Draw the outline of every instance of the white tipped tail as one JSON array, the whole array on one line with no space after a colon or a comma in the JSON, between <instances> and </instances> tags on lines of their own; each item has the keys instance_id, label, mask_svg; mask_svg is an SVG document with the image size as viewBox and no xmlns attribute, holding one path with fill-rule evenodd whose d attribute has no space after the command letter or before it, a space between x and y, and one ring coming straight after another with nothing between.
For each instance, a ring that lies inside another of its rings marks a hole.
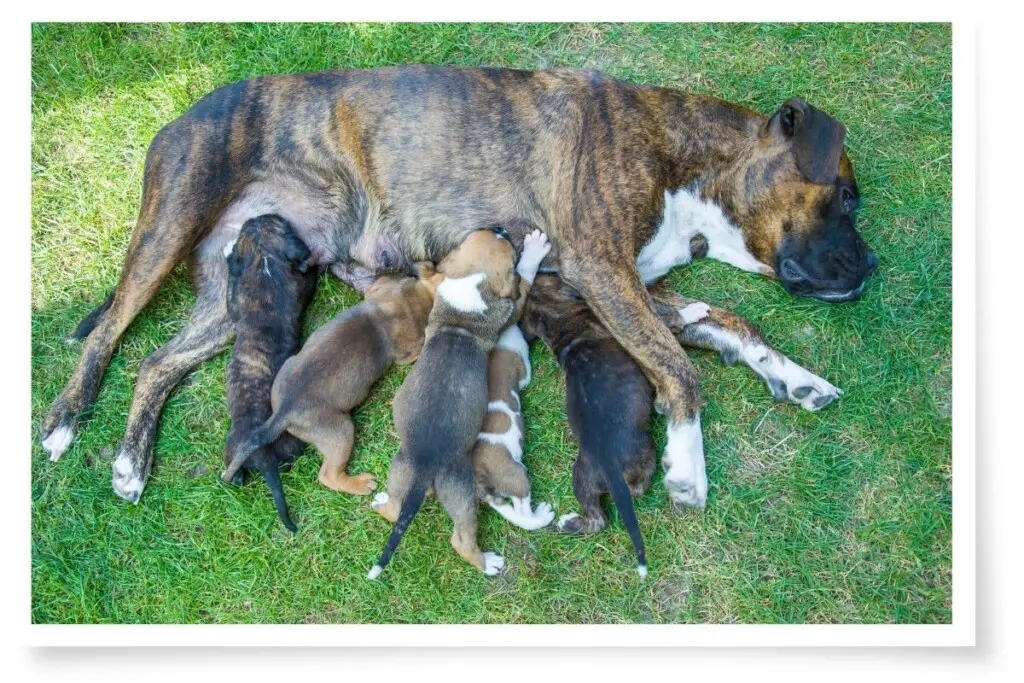
<instances>
[{"instance_id":1,"label":"white tipped tail","mask_svg":"<svg viewBox=\"0 0 1024 683\"><path fill-rule=\"evenodd\" d=\"M372 569L368 572L367 577L370 580L374 580L378 578L382 572L383 568L379 565L374 565Z\"/></svg>"},{"instance_id":2,"label":"white tipped tail","mask_svg":"<svg viewBox=\"0 0 1024 683\"><path fill-rule=\"evenodd\" d=\"M640 577L642 579L646 578L648 571L647 566L642 564L637 566L637 570Z\"/></svg>"}]
</instances>

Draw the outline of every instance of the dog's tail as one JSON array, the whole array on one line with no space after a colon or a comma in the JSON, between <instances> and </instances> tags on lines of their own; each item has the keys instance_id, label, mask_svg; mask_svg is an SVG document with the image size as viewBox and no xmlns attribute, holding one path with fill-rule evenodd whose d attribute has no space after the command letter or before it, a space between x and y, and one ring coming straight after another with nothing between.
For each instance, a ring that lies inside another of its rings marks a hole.
<instances>
[{"instance_id":1,"label":"dog's tail","mask_svg":"<svg viewBox=\"0 0 1024 683\"><path fill-rule=\"evenodd\" d=\"M407 530L411 522L423 504L429 485L429 478L417 476L404 500L398 517L380 558L368 574L367 578L372 580L378 577L389 562L394 552Z\"/></svg>"},{"instance_id":2,"label":"dog's tail","mask_svg":"<svg viewBox=\"0 0 1024 683\"><path fill-rule=\"evenodd\" d=\"M111 292L103 303L87 315L78 325L72 333L70 338L71 340L80 341L84 339L91 333L98 323L103 314L110 308L114 297L114 292Z\"/></svg>"},{"instance_id":3,"label":"dog's tail","mask_svg":"<svg viewBox=\"0 0 1024 683\"><path fill-rule=\"evenodd\" d=\"M279 467L276 458L268 458L266 463L264 463L260 470L271 492L278 514L283 525L293 533L297 533L297 528L289 516L289 511L287 506L280 476Z\"/></svg>"},{"instance_id":4,"label":"dog's tail","mask_svg":"<svg viewBox=\"0 0 1024 683\"><path fill-rule=\"evenodd\" d=\"M248 438L236 447L235 451L222 477L225 482L231 482L235 475L250 457L254 451L276 440L287 428L286 410L278 410L262 425L252 432Z\"/></svg>"},{"instance_id":5,"label":"dog's tail","mask_svg":"<svg viewBox=\"0 0 1024 683\"><path fill-rule=\"evenodd\" d=\"M630 492L620 469L612 464L605 458L601 458L600 462L608 484L611 497L618 510L635 548L638 562L637 571L641 578L647 577L647 563L644 543Z\"/></svg>"}]
</instances>

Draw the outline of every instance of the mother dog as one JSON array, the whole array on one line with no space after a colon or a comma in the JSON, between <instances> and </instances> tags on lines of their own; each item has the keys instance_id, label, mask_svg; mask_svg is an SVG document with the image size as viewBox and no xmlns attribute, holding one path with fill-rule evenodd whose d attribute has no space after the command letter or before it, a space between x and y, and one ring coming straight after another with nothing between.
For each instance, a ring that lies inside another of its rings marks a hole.
<instances>
[{"instance_id":1,"label":"mother dog","mask_svg":"<svg viewBox=\"0 0 1024 683\"><path fill-rule=\"evenodd\" d=\"M156 415L170 391L184 374L228 344L231 332L223 306L223 249L248 217L275 212L289 221L312 252L312 265L330 265L333 273L362 289L375 272L400 270L412 261L439 260L479 226L504 224L518 243L535 226L547 232L555 246L545 264L574 286L625 349L636 359L656 389L658 408L669 416L665 483L674 502L703 508L706 492L696 370L667 327L655 315L645 285L691 259L690 238L703 234L710 257L779 279L788 291L829 301L854 300L877 262L853 227L859 197L852 167L843 150L844 126L799 99L788 100L771 118L715 98L623 82L595 72L564 70L537 73L503 69L410 66L255 78L216 89L156 135L146 158L141 210L118 285L110 298L79 327L85 339L77 370L43 421L43 445L55 461L71 442L77 418L91 406L116 343L176 264L190 257L197 277L198 304L186 329L142 364L124 441L114 464L114 488L120 496L137 503L150 469ZM719 349L720 335L707 335L706 344ZM830 393L823 382L811 391Z\"/></svg>"}]
</instances>

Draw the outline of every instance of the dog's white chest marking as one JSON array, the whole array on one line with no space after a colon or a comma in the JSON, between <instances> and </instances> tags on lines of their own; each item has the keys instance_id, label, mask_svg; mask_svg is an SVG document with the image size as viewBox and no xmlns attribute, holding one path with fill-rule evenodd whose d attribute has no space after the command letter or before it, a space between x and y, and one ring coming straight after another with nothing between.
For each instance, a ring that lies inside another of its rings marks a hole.
<instances>
[{"instance_id":1,"label":"dog's white chest marking","mask_svg":"<svg viewBox=\"0 0 1024 683\"><path fill-rule=\"evenodd\" d=\"M707 256L750 272L767 273L772 270L755 259L746 248L742 233L725 215L717 204L700 198L698 187L681 188L674 193L666 190L663 219L653 238L644 246L637 258L637 268L644 281L649 284L663 276L676 266L689 263L692 259L690 240L697 235L703 235L708 245Z\"/></svg>"},{"instance_id":2,"label":"dog's white chest marking","mask_svg":"<svg viewBox=\"0 0 1024 683\"><path fill-rule=\"evenodd\" d=\"M487 305L484 301L478 286L486 278L486 273L480 272L460 278L446 278L436 289L437 295L443 298L446 303L462 313L481 313L487 310Z\"/></svg>"},{"instance_id":3,"label":"dog's white chest marking","mask_svg":"<svg viewBox=\"0 0 1024 683\"><path fill-rule=\"evenodd\" d=\"M523 449L522 445L523 435L518 423L518 412L513 410L506 402L498 400L490 402L487 407L489 412L497 411L506 414L510 421L510 428L504 433L499 433L482 432L478 434L478 440L504 447L516 462L522 465ZM519 401L518 395L513 391L513 396Z\"/></svg>"},{"instance_id":4,"label":"dog's white chest marking","mask_svg":"<svg viewBox=\"0 0 1024 683\"><path fill-rule=\"evenodd\" d=\"M529 347L518 325L511 325L501 334L495 347L516 353L522 361L525 367L525 377L519 381L519 386L520 391L531 382L531 366L529 356Z\"/></svg>"}]
</instances>

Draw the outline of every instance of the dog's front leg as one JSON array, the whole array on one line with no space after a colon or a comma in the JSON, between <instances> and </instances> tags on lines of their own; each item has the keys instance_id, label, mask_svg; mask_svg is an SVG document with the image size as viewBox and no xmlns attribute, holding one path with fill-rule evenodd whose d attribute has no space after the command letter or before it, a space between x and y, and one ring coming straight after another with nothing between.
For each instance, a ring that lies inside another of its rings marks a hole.
<instances>
[{"instance_id":1,"label":"dog's front leg","mask_svg":"<svg viewBox=\"0 0 1024 683\"><path fill-rule=\"evenodd\" d=\"M776 400L797 404L809 411L816 412L843 394L840 389L794 362L766 342L757 328L748 320L727 310L708 306L702 302L679 295L662 285L651 289L657 312L681 344L690 347L717 351L727 366L741 361L765 381ZM694 311L697 306L706 309L706 316L696 320L684 320L683 311Z\"/></svg>"},{"instance_id":2,"label":"dog's front leg","mask_svg":"<svg viewBox=\"0 0 1024 683\"><path fill-rule=\"evenodd\" d=\"M590 307L623 347L639 364L657 392L656 408L669 417L668 439L662 463L665 467L665 485L673 502L679 505L701 509L705 508L708 491L699 410L700 397L698 376L695 368L671 332L655 313L646 289L632 263L611 257L605 259L589 258L573 259L571 255L563 254L562 263L564 277L580 291Z\"/></svg>"}]
</instances>

